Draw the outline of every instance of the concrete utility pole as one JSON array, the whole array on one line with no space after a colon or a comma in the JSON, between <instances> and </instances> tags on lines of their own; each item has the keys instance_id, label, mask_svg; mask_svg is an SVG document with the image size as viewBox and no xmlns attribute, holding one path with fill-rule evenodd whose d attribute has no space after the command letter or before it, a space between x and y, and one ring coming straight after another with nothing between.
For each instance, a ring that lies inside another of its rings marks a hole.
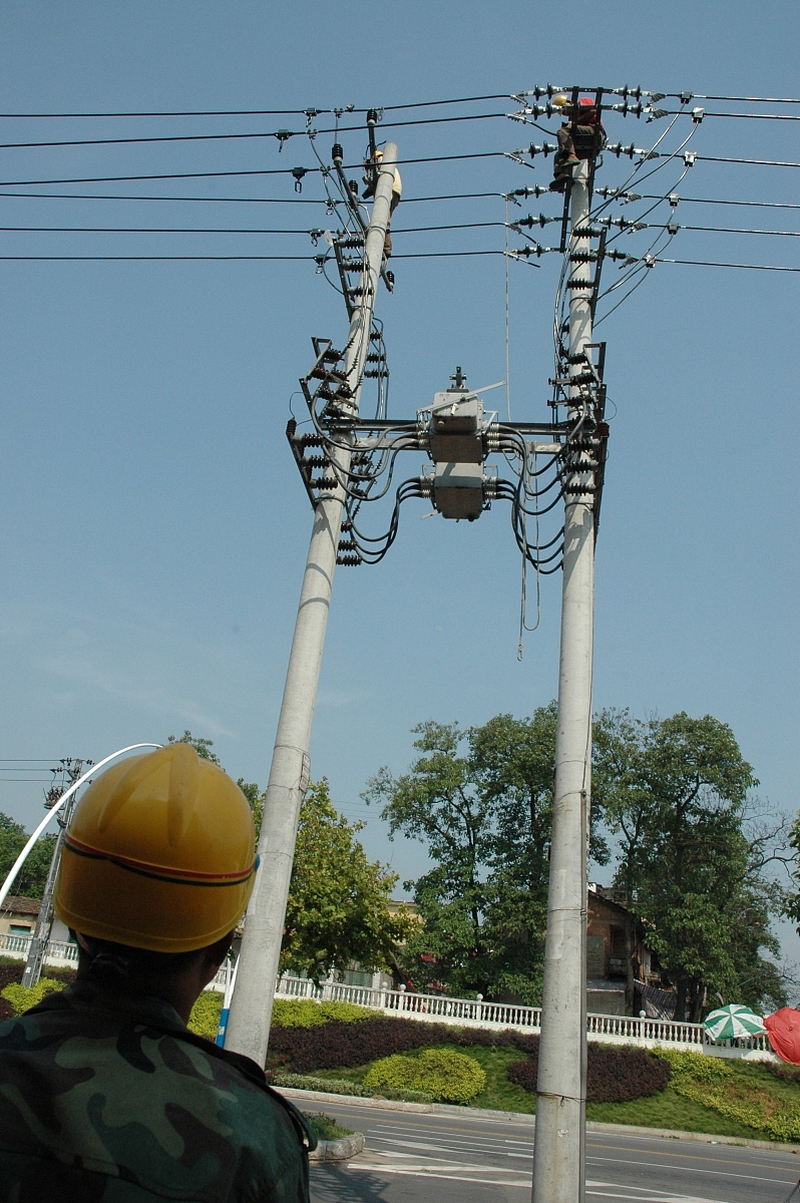
<instances>
[{"instance_id":1,"label":"concrete utility pole","mask_svg":"<svg viewBox=\"0 0 800 1203\"><path fill-rule=\"evenodd\" d=\"M533 1186L533 1203L582 1203L585 1196L586 992L587 862L591 775L591 716L594 580L594 492L580 490L592 484L585 451L573 449L565 476L565 521L562 608L555 779L541 1036L537 1088ZM586 366L576 361L592 339L590 268L588 261L589 238L575 233L587 227L589 210L588 161L582 160L573 170L571 206L569 334L570 376L579 376ZM578 386L570 386L570 420L577 423L583 414Z\"/></svg>"},{"instance_id":2,"label":"concrete utility pole","mask_svg":"<svg viewBox=\"0 0 800 1203\"><path fill-rule=\"evenodd\" d=\"M308 751L345 498L342 485L321 494L317 505L276 738L259 842L260 865L246 920L243 943L226 1036L226 1048L246 1054L262 1066L265 1062L301 800L309 782ZM364 369L370 344L371 322L389 220L397 147L388 142L380 164L371 217L365 238L360 303L353 313L345 355L345 372L352 395L350 416L357 417ZM331 450L340 478L347 476L352 452L340 447Z\"/></svg>"},{"instance_id":3,"label":"concrete utility pole","mask_svg":"<svg viewBox=\"0 0 800 1203\"><path fill-rule=\"evenodd\" d=\"M58 819L60 829L55 845L32 938L29 947L21 985L31 987L37 984L40 978L52 927L53 913L53 893L63 846L64 833L78 795L74 792L68 799ZM78 781L82 773L84 763L82 759L63 761L65 775L71 785ZM56 789L47 796L45 804L50 810L60 796Z\"/></svg>"}]
</instances>

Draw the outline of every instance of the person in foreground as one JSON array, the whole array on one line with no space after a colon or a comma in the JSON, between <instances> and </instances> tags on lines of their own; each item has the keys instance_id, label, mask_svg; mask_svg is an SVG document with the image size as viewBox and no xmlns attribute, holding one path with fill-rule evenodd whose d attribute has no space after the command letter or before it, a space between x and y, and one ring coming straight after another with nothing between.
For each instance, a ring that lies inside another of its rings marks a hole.
<instances>
[{"instance_id":1,"label":"person in foreground","mask_svg":"<svg viewBox=\"0 0 800 1203\"><path fill-rule=\"evenodd\" d=\"M244 1056L227 1052L188 1031L186 1023L195 1000L223 962L252 890L256 864L252 818L245 796L220 768L199 758L192 747L178 743L127 760L107 770L90 785L76 807L64 844L54 898L55 912L75 934L80 951L76 982L21 1016L0 1025L0 1201L12 1203L128 1203L154 1199L280 1203L308 1203L308 1152L317 1142L297 1110L267 1085L261 1068Z\"/></svg>"}]
</instances>

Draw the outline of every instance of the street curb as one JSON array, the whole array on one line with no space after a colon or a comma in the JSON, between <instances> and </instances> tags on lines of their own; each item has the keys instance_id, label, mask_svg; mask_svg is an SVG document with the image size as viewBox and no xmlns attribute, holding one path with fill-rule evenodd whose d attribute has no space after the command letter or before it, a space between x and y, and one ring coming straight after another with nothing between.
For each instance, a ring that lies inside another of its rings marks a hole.
<instances>
[{"instance_id":1,"label":"street curb","mask_svg":"<svg viewBox=\"0 0 800 1203\"><path fill-rule=\"evenodd\" d=\"M309 1162L348 1161L364 1150L365 1138L362 1133L355 1133L350 1136L328 1141L320 1140L315 1150L309 1152Z\"/></svg>"},{"instance_id":2,"label":"street curb","mask_svg":"<svg viewBox=\"0 0 800 1203\"><path fill-rule=\"evenodd\" d=\"M514 1122L527 1121L535 1128L535 1115L436 1103L431 1104L407 1103L399 1101L307 1091L286 1088L279 1091L290 1098L329 1102L381 1109L458 1115L497 1120L504 1119ZM778 1142L640 1126L615 1124L596 1121L587 1121L586 1131L667 1139L680 1139L695 1142L784 1151L800 1155L800 1145Z\"/></svg>"},{"instance_id":3,"label":"street curb","mask_svg":"<svg viewBox=\"0 0 800 1203\"><path fill-rule=\"evenodd\" d=\"M295 1088L273 1087L278 1092L293 1100L302 1100L326 1102L348 1103L357 1106L394 1110L411 1111L431 1113L436 1105L429 1103L417 1103L337 1094L317 1091L306 1091ZM464 1108L454 1107L453 1111L464 1112Z\"/></svg>"}]
</instances>

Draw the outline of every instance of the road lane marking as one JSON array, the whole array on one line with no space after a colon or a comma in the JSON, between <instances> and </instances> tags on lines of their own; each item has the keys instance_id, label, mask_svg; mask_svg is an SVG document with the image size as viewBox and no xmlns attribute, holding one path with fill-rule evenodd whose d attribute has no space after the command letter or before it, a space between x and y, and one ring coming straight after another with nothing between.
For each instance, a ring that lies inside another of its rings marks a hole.
<instances>
[{"instance_id":1,"label":"road lane marking","mask_svg":"<svg viewBox=\"0 0 800 1203\"><path fill-rule=\"evenodd\" d=\"M753 1174L742 1174L732 1173L728 1171L707 1169L692 1166L686 1168L686 1173L697 1174L703 1174L728 1177L728 1178L768 1182L777 1184L792 1185L796 1184L796 1179L786 1179L761 1177ZM644 1162L631 1163L634 1168L644 1167L649 1168L666 1168L674 1171L681 1168L671 1164ZM619 1165L619 1159L591 1157L587 1157L587 1164L591 1162L605 1162Z\"/></svg>"}]
</instances>

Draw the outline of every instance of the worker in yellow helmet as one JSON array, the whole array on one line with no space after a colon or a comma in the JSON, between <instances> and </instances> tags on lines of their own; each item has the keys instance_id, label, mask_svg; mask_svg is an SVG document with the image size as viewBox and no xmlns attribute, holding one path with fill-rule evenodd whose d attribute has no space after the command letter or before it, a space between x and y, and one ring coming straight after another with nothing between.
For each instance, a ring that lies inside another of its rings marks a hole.
<instances>
[{"instance_id":1,"label":"worker in yellow helmet","mask_svg":"<svg viewBox=\"0 0 800 1203\"><path fill-rule=\"evenodd\" d=\"M207 1201L274 1200L283 1203L308 1203L308 1151L316 1142L299 1112L267 1085L262 1068L187 1031L190 1008L224 960L252 890L256 868L253 821L245 795L224 772L185 743L174 743L110 767L90 785L77 805L65 836L54 898L55 914L73 930L80 951L76 982L19 1017L0 1025L0 1201L82 1200L123 1203L164 1198Z\"/></svg>"}]
</instances>

